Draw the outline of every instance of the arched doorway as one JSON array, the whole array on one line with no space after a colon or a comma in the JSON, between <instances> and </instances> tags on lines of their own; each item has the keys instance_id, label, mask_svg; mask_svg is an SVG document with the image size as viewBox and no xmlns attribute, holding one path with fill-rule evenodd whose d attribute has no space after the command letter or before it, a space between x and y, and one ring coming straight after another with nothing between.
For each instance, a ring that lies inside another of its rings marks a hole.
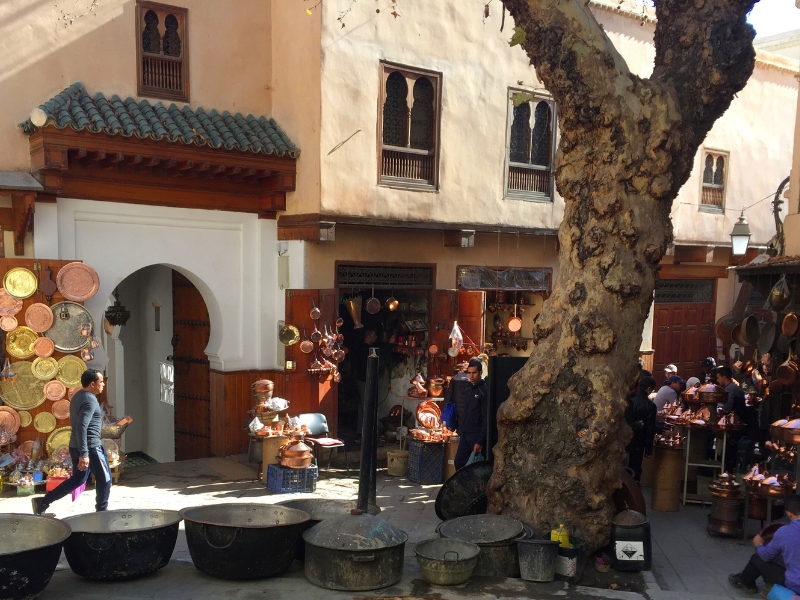
<instances>
[{"instance_id":1,"label":"arched doorway","mask_svg":"<svg viewBox=\"0 0 800 600\"><path fill-rule=\"evenodd\" d=\"M134 422L126 431L123 441L123 450L127 453L141 453L159 462L211 457L211 430L210 363L206 352L211 334L209 311L201 293L188 277L167 265L151 265L126 276L117 287L120 300L129 309L131 316L127 324L115 331L107 342L110 347L108 373L115 391L117 410L134 417Z\"/></svg>"}]
</instances>

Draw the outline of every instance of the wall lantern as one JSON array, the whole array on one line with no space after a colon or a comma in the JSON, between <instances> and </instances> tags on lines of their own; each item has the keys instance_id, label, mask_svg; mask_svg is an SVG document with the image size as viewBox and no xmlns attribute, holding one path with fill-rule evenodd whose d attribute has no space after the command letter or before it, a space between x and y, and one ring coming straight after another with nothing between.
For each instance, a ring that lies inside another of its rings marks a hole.
<instances>
[{"instance_id":1,"label":"wall lantern","mask_svg":"<svg viewBox=\"0 0 800 600\"><path fill-rule=\"evenodd\" d=\"M732 255L737 256L744 256L747 252L751 231L742 210L742 212L731 233L732 251Z\"/></svg>"}]
</instances>

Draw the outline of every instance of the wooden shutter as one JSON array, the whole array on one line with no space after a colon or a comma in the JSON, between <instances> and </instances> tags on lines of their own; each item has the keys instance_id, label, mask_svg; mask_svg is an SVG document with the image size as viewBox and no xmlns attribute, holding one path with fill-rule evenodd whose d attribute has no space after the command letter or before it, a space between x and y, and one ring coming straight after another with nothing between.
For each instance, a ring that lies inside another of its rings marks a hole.
<instances>
[{"instance_id":1,"label":"wooden shutter","mask_svg":"<svg viewBox=\"0 0 800 600\"><path fill-rule=\"evenodd\" d=\"M457 314L458 292L454 290L432 290L432 309L429 327L430 337L436 341L441 351L445 351L449 345L449 335ZM430 376L443 375L451 375L455 360L449 357L447 363L440 363L437 357L430 365Z\"/></svg>"},{"instance_id":2,"label":"wooden shutter","mask_svg":"<svg viewBox=\"0 0 800 600\"><path fill-rule=\"evenodd\" d=\"M466 291L458 290L458 315L457 319L460 326L464 333L480 348L483 346L485 333L485 301L486 293L482 291Z\"/></svg>"}]
</instances>

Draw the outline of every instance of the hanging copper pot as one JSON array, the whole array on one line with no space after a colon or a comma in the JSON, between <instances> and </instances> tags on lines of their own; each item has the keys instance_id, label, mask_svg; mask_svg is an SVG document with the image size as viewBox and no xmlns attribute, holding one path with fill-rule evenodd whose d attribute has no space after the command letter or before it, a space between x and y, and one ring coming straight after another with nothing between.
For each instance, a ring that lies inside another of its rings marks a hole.
<instances>
[{"instance_id":1,"label":"hanging copper pot","mask_svg":"<svg viewBox=\"0 0 800 600\"><path fill-rule=\"evenodd\" d=\"M387 299L385 304L387 309L391 312L394 312L399 306L399 301L391 294L389 298Z\"/></svg>"},{"instance_id":2,"label":"hanging copper pot","mask_svg":"<svg viewBox=\"0 0 800 600\"><path fill-rule=\"evenodd\" d=\"M506 328L513 333L520 331L522 327L522 320L517 314L517 306L515 303L514 308L514 313L512 317L510 317L506 325Z\"/></svg>"},{"instance_id":3,"label":"hanging copper pot","mask_svg":"<svg viewBox=\"0 0 800 600\"><path fill-rule=\"evenodd\" d=\"M322 339L322 332L319 331L317 325L317 321L314 321L314 330L311 335L311 338L312 342L317 343Z\"/></svg>"},{"instance_id":4,"label":"hanging copper pot","mask_svg":"<svg viewBox=\"0 0 800 600\"><path fill-rule=\"evenodd\" d=\"M788 359L776 369L775 378L781 383L786 386L791 386L797 381L799 372L798 365L795 359L790 352Z\"/></svg>"},{"instance_id":5,"label":"hanging copper pot","mask_svg":"<svg viewBox=\"0 0 800 600\"><path fill-rule=\"evenodd\" d=\"M381 305L380 301L375 297L374 292L374 284L372 287L372 296L368 299L366 304L365 309L368 313L373 315L378 313L380 311Z\"/></svg>"},{"instance_id":6,"label":"hanging copper pot","mask_svg":"<svg viewBox=\"0 0 800 600\"><path fill-rule=\"evenodd\" d=\"M781 326L783 334L789 338L793 337L797 332L799 327L799 323L798 316L793 312L789 312L784 318Z\"/></svg>"},{"instance_id":7,"label":"hanging copper pot","mask_svg":"<svg viewBox=\"0 0 800 600\"><path fill-rule=\"evenodd\" d=\"M314 345L312 341L308 339L306 330L305 325L303 331L304 335L304 339L300 344L300 350L305 354L309 354L314 350Z\"/></svg>"},{"instance_id":8,"label":"hanging copper pot","mask_svg":"<svg viewBox=\"0 0 800 600\"><path fill-rule=\"evenodd\" d=\"M362 300L361 296L354 296L346 301L346 306L350 315L354 322L354 329L364 328L361 320Z\"/></svg>"},{"instance_id":9,"label":"hanging copper pot","mask_svg":"<svg viewBox=\"0 0 800 600\"><path fill-rule=\"evenodd\" d=\"M316 306L314 299L312 297L312 308L310 312L310 316L312 320L317 320L321 317L321 313L320 309Z\"/></svg>"},{"instance_id":10,"label":"hanging copper pot","mask_svg":"<svg viewBox=\"0 0 800 600\"><path fill-rule=\"evenodd\" d=\"M429 345L428 350L429 355L434 356L439 353L439 348L435 341Z\"/></svg>"}]
</instances>

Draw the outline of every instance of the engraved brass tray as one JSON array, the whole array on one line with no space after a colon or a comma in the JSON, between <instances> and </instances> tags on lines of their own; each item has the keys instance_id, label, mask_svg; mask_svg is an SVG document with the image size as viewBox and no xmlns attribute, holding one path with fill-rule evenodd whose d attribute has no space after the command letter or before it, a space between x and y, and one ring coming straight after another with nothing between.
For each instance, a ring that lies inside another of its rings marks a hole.
<instances>
[{"instance_id":1,"label":"engraved brass tray","mask_svg":"<svg viewBox=\"0 0 800 600\"><path fill-rule=\"evenodd\" d=\"M26 427L32 424L32 418L31 414L27 411L19 411L20 423L22 427Z\"/></svg>"},{"instance_id":2,"label":"engraved brass tray","mask_svg":"<svg viewBox=\"0 0 800 600\"><path fill-rule=\"evenodd\" d=\"M12 369L17 375L16 381L0 381L0 394L7 405L19 410L28 410L40 406L45 400L43 389L45 382L38 379L32 374L32 363L27 361L21 361L11 364Z\"/></svg>"},{"instance_id":3,"label":"engraved brass tray","mask_svg":"<svg viewBox=\"0 0 800 600\"><path fill-rule=\"evenodd\" d=\"M51 357L44 358L38 357L32 361L32 372L34 376L43 381L48 381L54 378L58 372L59 368L59 363L55 358Z\"/></svg>"},{"instance_id":4,"label":"engraved brass tray","mask_svg":"<svg viewBox=\"0 0 800 600\"><path fill-rule=\"evenodd\" d=\"M56 350L67 353L77 352L90 344L92 338L82 335L81 330L82 326L88 324L90 331L94 330L93 320L90 314L82 305L69 301L65 301L53 305L54 322L51 328L45 332L45 336L53 340Z\"/></svg>"},{"instance_id":5,"label":"engraved brass tray","mask_svg":"<svg viewBox=\"0 0 800 600\"><path fill-rule=\"evenodd\" d=\"M55 429L56 423L56 418L51 412L41 412L34 417L34 428L41 433L49 433Z\"/></svg>"},{"instance_id":6,"label":"engraved brass tray","mask_svg":"<svg viewBox=\"0 0 800 600\"><path fill-rule=\"evenodd\" d=\"M36 275L29 270L23 267L18 267L10 269L6 274L3 281L5 290L13 297L22 300L31 296L38 290L38 280Z\"/></svg>"},{"instance_id":7,"label":"engraved brass tray","mask_svg":"<svg viewBox=\"0 0 800 600\"><path fill-rule=\"evenodd\" d=\"M69 444L71 433L71 426L66 426L55 429L48 437L46 444L47 453L52 456L54 450L62 445L68 446Z\"/></svg>"},{"instance_id":8,"label":"engraved brass tray","mask_svg":"<svg viewBox=\"0 0 800 600\"><path fill-rule=\"evenodd\" d=\"M12 357L20 359L27 359L34 355L33 346L39 334L25 326L20 326L6 335L6 350Z\"/></svg>"},{"instance_id":9,"label":"engraved brass tray","mask_svg":"<svg viewBox=\"0 0 800 600\"><path fill-rule=\"evenodd\" d=\"M77 357L68 355L61 358L58 362L58 371L57 378L68 388L79 386L81 382L81 376L87 368L84 361Z\"/></svg>"}]
</instances>

